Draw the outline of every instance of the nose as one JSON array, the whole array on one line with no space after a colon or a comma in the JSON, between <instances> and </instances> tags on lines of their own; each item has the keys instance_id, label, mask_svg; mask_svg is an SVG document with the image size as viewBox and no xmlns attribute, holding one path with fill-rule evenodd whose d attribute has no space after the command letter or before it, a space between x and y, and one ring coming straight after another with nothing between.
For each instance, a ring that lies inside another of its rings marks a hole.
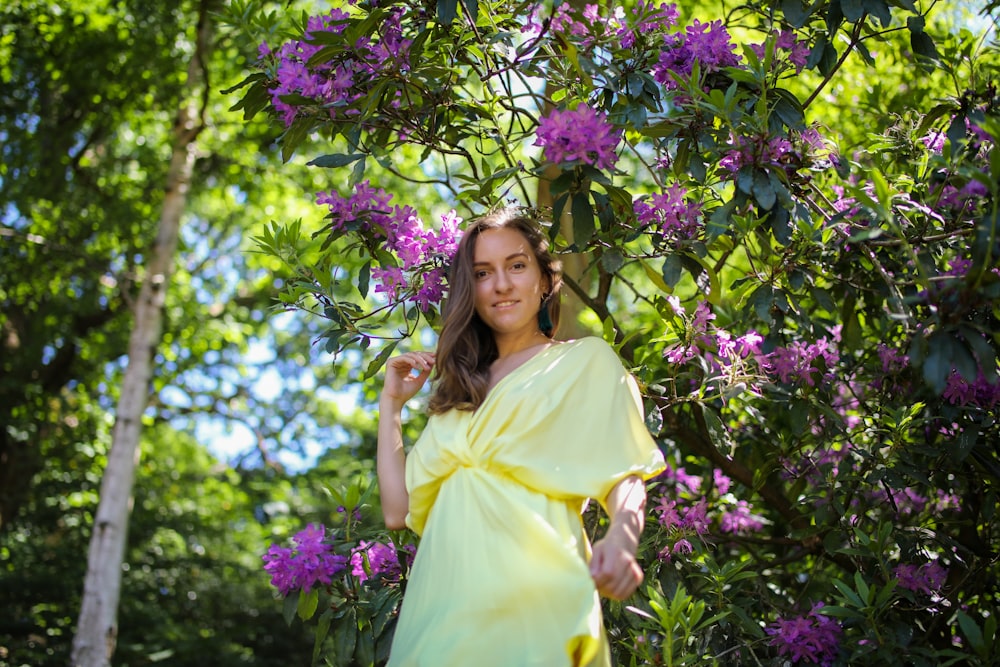
<instances>
[{"instance_id":1,"label":"nose","mask_svg":"<svg viewBox=\"0 0 1000 667\"><path fill-rule=\"evenodd\" d=\"M511 288L512 282L509 275L504 270L497 273L494 287L497 292L506 292Z\"/></svg>"}]
</instances>

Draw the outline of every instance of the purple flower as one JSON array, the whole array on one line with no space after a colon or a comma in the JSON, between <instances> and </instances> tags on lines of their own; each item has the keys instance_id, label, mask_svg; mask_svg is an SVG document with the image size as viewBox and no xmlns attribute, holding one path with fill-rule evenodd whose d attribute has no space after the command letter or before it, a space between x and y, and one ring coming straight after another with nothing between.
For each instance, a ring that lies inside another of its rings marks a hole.
<instances>
[{"instance_id":1,"label":"purple flower","mask_svg":"<svg viewBox=\"0 0 1000 667\"><path fill-rule=\"evenodd\" d=\"M542 118L537 129L535 145L543 147L545 159L557 164L577 161L603 169L612 169L618 157L614 150L620 139L620 135L608 121L605 113L596 111L584 104L573 110L555 110L546 117Z\"/></svg>"},{"instance_id":2,"label":"purple flower","mask_svg":"<svg viewBox=\"0 0 1000 667\"><path fill-rule=\"evenodd\" d=\"M786 620L779 618L764 630L771 638L770 644L778 649L779 655L787 656L794 662L805 660L827 667L833 664L839 651L839 646L843 631L840 625L833 619L817 612L824 605L818 602L807 614Z\"/></svg>"},{"instance_id":3,"label":"purple flower","mask_svg":"<svg viewBox=\"0 0 1000 667\"><path fill-rule=\"evenodd\" d=\"M329 584L334 576L346 569L348 558L345 556L333 554L331 545L325 542L325 526L314 524L296 534L293 538L294 548L286 548L272 544L263 558L265 571L271 574L271 582L284 596L295 590L309 591L317 582Z\"/></svg>"},{"instance_id":4,"label":"purple flower","mask_svg":"<svg viewBox=\"0 0 1000 667\"><path fill-rule=\"evenodd\" d=\"M719 469L713 469L713 480L717 490L720 495L724 495L729 492L732 482L733 481Z\"/></svg>"},{"instance_id":5,"label":"purple flower","mask_svg":"<svg viewBox=\"0 0 1000 667\"><path fill-rule=\"evenodd\" d=\"M735 53L736 47L731 41L729 33L720 19L707 24L696 20L681 33L667 38L665 47L652 71L655 80L670 90L676 89L678 85L671 76L671 72L686 78L692 74L694 61L698 61L703 74L714 72L726 67L739 65L741 57Z\"/></svg>"},{"instance_id":6,"label":"purple flower","mask_svg":"<svg viewBox=\"0 0 1000 667\"><path fill-rule=\"evenodd\" d=\"M387 544L376 542L367 542L362 540L358 548L352 553L350 561L352 574L362 582L368 580L369 576L373 577L381 575L392 581L398 581L402 572L396 549L391 541ZM368 563L367 570L365 564L366 559Z\"/></svg>"},{"instance_id":7,"label":"purple flower","mask_svg":"<svg viewBox=\"0 0 1000 667\"><path fill-rule=\"evenodd\" d=\"M661 496L657 505L652 510L658 514L658 521L664 528L669 529L676 526L679 526L681 519L676 509L676 501L670 500L665 496Z\"/></svg>"},{"instance_id":8,"label":"purple flower","mask_svg":"<svg viewBox=\"0 0 1000 667\"><path fill-rule=\"evenodd\" d=\"M739 500L736 506L732 511L723 511L720 523L720 529L724 532L740 534L745 534L759 531L763 528L764 524L761 518L752 514L752 507L746 500Z\"/></svg>"},{"instance_id":9,"label":"purple flower","mask_svg":"<svg viewBox=\"0 0 1000 667\"><path fill-rule=\"evenodd\" d=\"M911 591L931 595L940 592L946 581L948 570L940 565L936 560L919 566L908 564L901 564L894 567L893 574L899 582L900 587Z\"/></svg>"},{"instance_id":10,"label":"purple flower","mask_svg":"<svg viewBox=\"0 0 1000 667\"><path fill-rule=\"evenodd\" d=\"M816 385L816 375L830 381L833 377L831 370L839 360L839 353L832 348L826 338L822 338L814 343L809 344L799 341L795 341L789 346L776 348L768 357L771 373L776 374L782 383L803 383L811 387ZM825 368L818 367L815 362L822 362Z\"/></svg>"},{"instance_id":11,"label":"purple flower","mask_svg":"<svg viewBox=\"0 0 1000 667\"><path fill-rule=\"evenodd\" d=\"M728 171L734 174L743 167L749 165L764 167L783 166L783 156L793 151L792 143L786 138L781 136L769 136L745 137L731 134L730 141L731 148L720 159L719 164Z\"/></svg>"},{"instance_id":12,"label":"purple flower","mask_svg":"<svg viewBox=\"0 0 1000 667\"><path fill-rule=\"evenodd\" d=\"M979 369L975 382L969 382L956 370L952 370L947 379L946 387L943 393L943 398L953 405L965 406L969 405L985 409L992 409L1000 404L1000 383L993 383L989 381L981 369Z\"/></svg>"},{"instance_id":13,"label":"purple flower","mask_svg":"<svg viewBox=\"0 0 1000 667\"><path fill-rule=\"evenodd\" d=\"M807 62L810 49L806 43L800 43L793 32L786 30L779 31L771 31L775 38L775 46L776 54L786 50L788 61L796 68L796 73L801 72ZM751 45L751 48L759 59L763 59L765 55L766 43Z\"/></svg>"},{"instance_id":14,"label":"purple flower","mask_svg":"<svg viewBox=\"0 0 1000 667\"><path fill-rule=\"evenodd\" d=\"M346 198L335 191L317 193L317 204L328 206L331 231L335 233L357 232L384 239L385 248L397 257L401 266L372 267L371 274L376 284L375 293L384 294L392 303L405 299L415 303L424 311L442 300L445 292L446 272L444 267L454 254L460 235L458 227L462 219L453 210L442 217L442 223L439 229L426 229L412 206L391 206L392 196L380 188L373 188L367 180L356 185L354 193Z\"/></svg>"},{"instance_id":15,"label":"purple flower","mask_svg":"<svg viewBox=\"0 0 1000 667\"><path fill-rule=\"evenodd\" d=\"M710 523L707 517L707 499L701 498L697 503L686 508L681 523L681 527L693 529L699 536L707 532Z\"/></svg>"},{"instance_id":16,"label":"purple flower","mask_svg":"<svg viewBox=\"0 0 1000 667\"><path fill-rule=\"evenodd\" d=\"M620 47L628 49L634 47L637 36L658 32L662 32L675 25L679 14L676 5L664 3L655 6L651 3L648 5L640 0L633 9L633 15L637 18L633 25L619 25L616 34L620 40Z\"/></svg>"},{"instance_id":17,"label":"purple flower","mask_svg":"<svg viewBox=\"0 0 1000 667\"><path fill-rule=\"evenodd\" d=\"M401 23L402 11L391 12L380 27L380 39L377 43L365 38L360 39L338 61L309 66L309 60L325 47L317 38L322 33L343 34L351 15L340 9L333 9L328 15L309 17L301 40L288 41L275 51L265 44L259 46L258 53L262 61L275 61L271 91L272 103L287 127L293 123L304 105L323 107L332 117L340 113L346 115L357 114L348 107L363 95L366 87L387 71L395 73L409 69L408 52L411 41L403 38Z\"/></svg>"},{"instance_id":18,"label":"purple flower","mask_svg":"<svg viewBox=\"0 0 1000 667\"><path fill-rule=\"evenodd\" d=\"M643 227L652 227L665 238L673 240L676 246L679 241L696 237L703 227L701 205L697 202L690 203L686 202L687 190L683 187L677 184L667 188L663 193L651 195L648 199L641 199L634 202L633 207L638 223Z\"/></svg>"}]
</instances>

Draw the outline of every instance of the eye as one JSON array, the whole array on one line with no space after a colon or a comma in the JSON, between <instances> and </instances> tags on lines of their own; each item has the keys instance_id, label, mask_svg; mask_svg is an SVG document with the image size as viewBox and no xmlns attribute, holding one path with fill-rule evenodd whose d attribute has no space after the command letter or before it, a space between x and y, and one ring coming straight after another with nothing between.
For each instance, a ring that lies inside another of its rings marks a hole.
<instances>
[{"instance_id":1,"label":"eye","mask_svg":"<svg viewBox=\"0 0 1000 667\"><path fill-rule=\"evenodd\" d=\"M522 270L526 268L526 263L522 262L516 262L511 266L515 270Z\"/></svg>"},{"instance_id":2,"label":"eye","mask_svg":"<svg viewBox=\"0 0 1000 667\"><path fill-rule=\"evenodd\" d=\"M488 272L484 270L478 270L474 272L474 277L478 280L485 278L487 276Z\"/></svg>"}]
</instances>

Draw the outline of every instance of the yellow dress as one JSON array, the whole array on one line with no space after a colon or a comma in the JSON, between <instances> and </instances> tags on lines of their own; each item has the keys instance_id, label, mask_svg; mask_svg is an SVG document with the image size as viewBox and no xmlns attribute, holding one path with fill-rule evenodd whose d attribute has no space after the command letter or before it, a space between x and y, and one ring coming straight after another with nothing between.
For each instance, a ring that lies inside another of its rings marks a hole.
<instances>
[{"instance_id":1,"label":"yellow dress","mask_svg":"<svg viewBox=\"0 0 1000 667\"><path fill-rule=\"evenodd\" d=\"M611 664L598 596L587 566L591 549L582 527L581 510L587 497L603 501L612 488L629 474L649 478L664 469L663 456L645 428L638 389L610 347L599 338L586 338L544 349L498 382L475 412L454 410L432 417L406 459L406 485L409 492L408 526L422 536L407 586L391 650L390 667L527 667L602 666Z\"/></svg>"}]
</instances>

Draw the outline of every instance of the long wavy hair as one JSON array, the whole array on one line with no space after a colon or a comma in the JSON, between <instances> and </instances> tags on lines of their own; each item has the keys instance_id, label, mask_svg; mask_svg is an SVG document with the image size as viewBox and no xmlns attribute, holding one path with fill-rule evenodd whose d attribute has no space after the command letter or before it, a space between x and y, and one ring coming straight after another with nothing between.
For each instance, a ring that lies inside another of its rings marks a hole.
<instances>
[{"instance_id":1,"label":"long wavy hair","mask_svg":"<svg viewBox=\"0 0 1000 667\"><path fill-rule=\"evenodd\" d=\"M434 378L436 383L427 408L431 414L440 414L452 409L474 410L481 405L488 391L490 366L499 356L493 333L476 312L474 266L476 240L485 231L509 228L517 231L528 241L539 267L549 286L539 310L539 327L548 338L553 338L558 327L560 308L559 293L562 283L562 264L549 251L548 240L535 219L520 208L504 208L479 218L466 229L459 244L449 272L449 295L445 305L442 329L438 342Z\"/></svg>"}]
</instances>

